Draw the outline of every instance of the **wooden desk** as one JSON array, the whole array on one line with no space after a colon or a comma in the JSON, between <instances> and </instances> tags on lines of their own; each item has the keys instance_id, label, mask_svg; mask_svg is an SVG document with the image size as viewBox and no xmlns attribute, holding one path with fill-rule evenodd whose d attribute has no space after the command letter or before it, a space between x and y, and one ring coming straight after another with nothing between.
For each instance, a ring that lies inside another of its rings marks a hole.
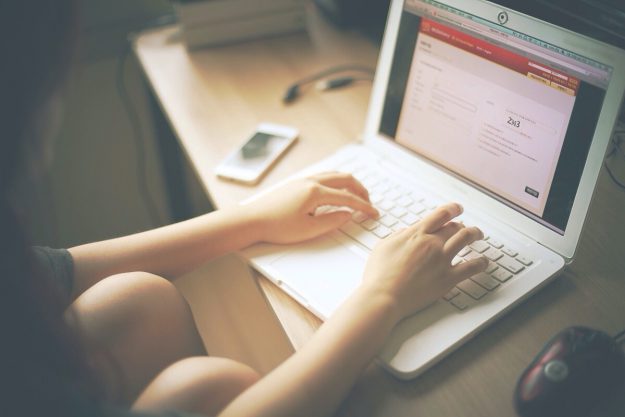
<instances>
[{"instance_id":1,"label":"wooden desk","mask_svg":"<svg viewBox=\"0 0 625 417\"><path fill-rule=\"evenodd\" d=\"M375 67L378 51L374 44L353 33L340 34L331 30L319 19L312 19L310 35L302 33L260 41L202 50L189 54L179 39L178 28L172 27L146 33L136 39L135 50L148 80L175 132L192 167L216 206L220 208L235 204L266 186L325 156L359 135L364 122L370 91L370 83L358 83L348 89L320 94L311 88L304 93L297 102L289 106L282 105L282 96L292 82L327 67L345 63L355 63ZM218 163L250 134L258 123L264 121L294 125L301 130L300 140L256 188L227 182L216 178L213 170Z\"/></svg>"},{"instance_id":2,"label":"wooden desk","mask_svg":"<svg viewBox=\"0 0 625 417\"><path fill-rule=\"evenodd\" d=\"M291 82L325 67L345 63L357 63L374 66L377 56L376 46L355 33L338 33L312 14L309 35L301 34L188 53L179 40L175 26L146 33L136 40L135 49L149 82L191 165L217 208L227 207L328 154L358 136L363 127L370 86L361 84L345 90L322 94L309 90L292 106L283 106L281 96ZM549 337L564 327L575 324L592 326L613 333L625 327L625 195L602 173L594 204L573 265L558 279L492 325L419 378L410 382L400 382L375 365L369 366L338 414L357 416L513 416L512 393L518 376ZM220 181L212 172L216 164L262 120L298 126L302 132L300 141L256 188ZM294 347L300 347L320 324L318 320L266 280L260 279L259 283Z\"/></svg>"}]
</instances>

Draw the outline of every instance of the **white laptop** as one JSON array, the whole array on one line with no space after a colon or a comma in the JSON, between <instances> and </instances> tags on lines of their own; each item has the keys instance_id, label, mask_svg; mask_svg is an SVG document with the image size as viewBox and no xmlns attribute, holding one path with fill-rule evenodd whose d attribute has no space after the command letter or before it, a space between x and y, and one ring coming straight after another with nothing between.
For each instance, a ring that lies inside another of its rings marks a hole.
<instances>
[{"instance_id":1,"label":"white laptop","mask_svg":"<svg viewBox=\"0 0 625 417\"><path fill-rule=\"evenodd\" d=\"M320 318L326 319L359 284L370 249L389 234L419 220L441 202L456 201L464 205L463 222L481 227L487 237L460 252L454 263L485 254L491 261L486 272L461 283L442 299L399 324L378 357L382 365L402 379L414 378L556 275L573 259L625 89L625 52L483 0L393 0L377 69L363 141L342 148L335 154L297 175L330 170L350 171L365 184L382 217L368 220L358 212L342 229L310 242L287 246L260 244L242 252L251 264Z\"/></svg>"}]
</instances>

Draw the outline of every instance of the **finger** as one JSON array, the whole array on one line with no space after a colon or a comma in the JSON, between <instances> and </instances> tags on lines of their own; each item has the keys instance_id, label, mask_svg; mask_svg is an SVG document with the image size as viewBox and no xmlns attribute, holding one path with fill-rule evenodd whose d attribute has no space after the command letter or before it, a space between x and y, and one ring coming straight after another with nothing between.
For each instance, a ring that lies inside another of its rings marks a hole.
<instances>
[{"instance_id":1,"label":"finger","mask_svg":"<svg viewBox=\"0 0 625 417\"><path fill-rule=\"evenodd\" d=\"M333 188L342 189L346 189L367 201L369 201L369 192L360 182L349 173L337 172L329 172L327 173L319 174L314 178L321 184Z\"/></svg>"},{"instance_id":2,"label":"finger","mask_svg":"<svg viewBox=\"0 0 625 417\"><path fill-rule=\"evenodd\" d=\"M461 249L475 241L482 239L484 237L483 233L479 228L475 227L465 227L449 238L445 243L443 250L445 254L452 257L456 255Z\"/></svg>"},{"instance_id":3,"label":"finger","mask_svg":"<svg viewBox=\"0 0 625 417\"><path fill-rule=\"evenodd\" d=\"M473 259L465 262L462 262L452 267L450 277L454 282L456 284L462 281L483 271L487 268L488 264L488 259L483 256L482 257Z\"/></svg>"},{"instance_id":4,"label":"finger","mask_svg":"<svg viewBox=\"0 0 625 417\"><path fill-rule=\"evenodd\" d=\"M425 217L419 224L420 229L427 233L433 233L435 232L448 222L459 215L463 212L462 206L456 203L448 203L437 208L430 214Z\"/></svg>"},{"instance_id":5,"label":"finger","mask_svg":"<svg viewBox=\"0 0 625 417\"><path fill-rule=\"evenodd\" d=\"M321 235L338 228L347 222L351 217L351 213L344 211L338 211L316 216L314 217L315 231Z\"/></svg>"},{"instance_id":6,"label":"finger","mask_svg":"<svg viewBox=\"0 0 625 417\"><path fill-rule=\"evenodd\" d=\"M339 206L345 206L364 213L372 217L377 218L379 215L378 211L369 202L354 194L348 191L327 187L322 187L320 194L315 201L316 206L326 205Z\"/></svg>"},{"instance_id":7,"label":"finger","mask_svg":"<svg viewBox=\"0 0 625 417\"><path fill-rule=\"evenodd\" d=\"M446 224L436 231L435 235L440 237L446 243L451 237L455 236L458 232L464 228L464 226L462 223L456 222L451 221Z\"/></svg>"}]
</instances>

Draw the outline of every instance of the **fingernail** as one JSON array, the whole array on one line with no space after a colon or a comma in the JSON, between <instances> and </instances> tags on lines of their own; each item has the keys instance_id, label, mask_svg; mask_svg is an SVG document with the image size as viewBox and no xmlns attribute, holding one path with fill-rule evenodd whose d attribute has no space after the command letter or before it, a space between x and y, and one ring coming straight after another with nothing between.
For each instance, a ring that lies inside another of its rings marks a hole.
<instances>
[{"instance_id":1,"label":"fingernail","mask_svg":"<svg viewBox=\"0 0 625 417\"><path fill-rule=\"evenodd\" d=\"M462 214L464 210L463 206L457 203L456 203L459 213Z\"/></svg>"}]
</instances>

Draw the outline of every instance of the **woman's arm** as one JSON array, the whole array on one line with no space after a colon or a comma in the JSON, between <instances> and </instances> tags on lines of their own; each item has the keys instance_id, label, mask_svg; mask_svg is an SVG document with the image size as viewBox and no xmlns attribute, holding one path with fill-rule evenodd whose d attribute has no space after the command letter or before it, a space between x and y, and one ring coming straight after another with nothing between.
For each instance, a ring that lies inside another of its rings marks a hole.
<instances>
[{"instance_id":1,"label":"woman's arm","mask_svg":"<svg viewBox=\"0 0 625 417\"><path fill-rule=\"evenodd\" d=\"M348 174L328 173L292 182L248 204L214 212L179 223L124 237L79 246L69 249L75 264L73 295L76 297L103 278L122 272L143 271L169 278L176 277L194 269L206 261L246 247L256 242L291 243L314 237L336 228L349 219L349 212L338 212L315 216L315 210L322 205L344 206L376 216L377 212L368 201L368 194L362 185Z\"/></svg>"},{"instance_id":2,"label":"woman's arm","mask_svg":"<svg viewBox=\"0 0 625 417\"><path fill-rule=\"evenodd\" d=\"M441 208L416 225L386 239L375 248L368 262L363 284L318 331L307 345L268 375L239 396L221 413L219 417L272 417L305 415L309 417L330 415L338 406L362 371L380 349L397 322L441 297L457 283L483 270L488 262L484 259L477 259L451 267L451 261L461 248L484 236L477 228L466 228L449 220L461 213L461 208L453 204Z\"/></svg>"}]
</instances>

